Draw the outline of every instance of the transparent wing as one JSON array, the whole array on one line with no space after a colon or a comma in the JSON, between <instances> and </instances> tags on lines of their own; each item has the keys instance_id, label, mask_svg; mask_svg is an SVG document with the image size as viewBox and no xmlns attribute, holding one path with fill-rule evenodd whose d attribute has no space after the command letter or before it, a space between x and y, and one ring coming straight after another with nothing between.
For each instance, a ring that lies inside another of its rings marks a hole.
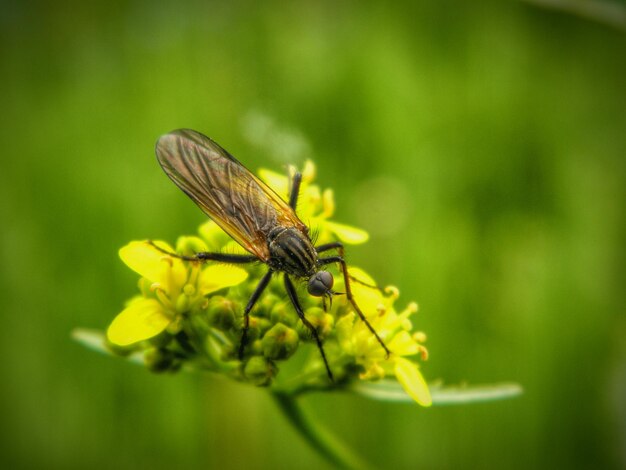
<instances>
[{"instance_id":1,"label":"transparent wing","mask_svg":"<svg viewBox=\"0 0 626 470\"><path fill-rule=\"evenodd\" d=\"M267 261L270 255L267 245L267 237L270 231L277 226L293 227L307 234L308 229L298 218L293 210L272 190L249 171L225 150L209 138L193 130L181 129L162 136L156 144L156 155L161 166L170 179L182 190L211 218L227 233L243 247L263 261Z\"/></svg>"}]
</instances>

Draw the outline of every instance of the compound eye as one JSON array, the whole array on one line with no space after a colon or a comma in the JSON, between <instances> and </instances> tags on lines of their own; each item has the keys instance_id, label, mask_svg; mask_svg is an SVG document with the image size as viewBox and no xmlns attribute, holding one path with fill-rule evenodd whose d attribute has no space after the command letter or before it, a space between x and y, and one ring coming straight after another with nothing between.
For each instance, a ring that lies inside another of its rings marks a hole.
<instances>
[{"instance_id":1,"label":"compound eye","mask_svg":"<svg viewBox=\"0 0 626 470\"><path fill-rule=\"evenodd\" d=\"M308 287L308 291L311 295L319 297L325 295L329 293L334 283L333 277L331 273L324 271L320 271L313 275L309 280Z\"/></svg>"}]
</instances>

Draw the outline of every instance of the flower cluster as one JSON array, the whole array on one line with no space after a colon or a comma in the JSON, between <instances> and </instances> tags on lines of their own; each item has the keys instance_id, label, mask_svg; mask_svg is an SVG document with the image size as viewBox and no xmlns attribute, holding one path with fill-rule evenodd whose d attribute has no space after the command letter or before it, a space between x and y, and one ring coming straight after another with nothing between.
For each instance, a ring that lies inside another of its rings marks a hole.
<instances>
[{"instance_id":1,"label":"flower cluster","mask_svg":"<svg viewBox=\"0 0 626 470\"><path fill-rule=\"evenodd\" d=\"M198 252L246 253L213 222L209 220L199 228L198 236L185 236L178 239L175 249L164 242L134 241L120 249L121 260L140 275L139 295L129 300L126 307L113 321L106 332L110 349L118 354L141 353L146 366L154 371L174 371L184 366L219 372L237 380L295 391L338 388L355 380L377 380L393 375L415 401L425 406L431 405L429 390L418 368L417 359L426 360L425 334L413 331L411 318L417 311L417 305L411 302L401 311L394 306L400 294L394 286L380 289L367 273L355 267L349 267L350 282L353 294L363 313L392 353L388 356L366 325L356 314L345 296L336 296L330 308L325 309L320 298L310 296L298 285L298 294L306 317L320 336L335 382L328 381L324 364L310 332L298 318L285 293L281 277L276 275L250 314L250 329L243 357L239 359L238 350L241 339L244 307L267 268L263 263L256 263L242 267L212 262L185 261L175 255L191 256ZM335 209L332 191L312 184L316 170L310 161L305 165L297 213L310 226L320 244L338 240L346 244L359 244L368 240L366 231L331 221ZM260 170L259 176L282 197L287 199L290 178L267 170ZM335 270L335 290L345 292L340 271Z\"/></svg>"}]
</instances>

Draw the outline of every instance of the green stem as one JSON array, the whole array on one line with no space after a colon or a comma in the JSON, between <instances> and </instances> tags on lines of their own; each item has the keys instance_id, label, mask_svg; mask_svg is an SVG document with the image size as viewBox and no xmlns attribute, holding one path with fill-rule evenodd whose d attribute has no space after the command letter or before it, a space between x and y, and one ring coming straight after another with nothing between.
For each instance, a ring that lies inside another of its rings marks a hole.
<instances>
[{"instance_id":1,"label":"green stem","mask_svg":"<svg viewBox=\"0 0 626 470\"><path fill-rule=\"evenodd\" d=\"M371 469L370 465L364 461L325 429L313 420L304 411L298 403L296 398L290 394L273 391L272 396L281 410L290 422L317 452L338 468L351 470L362 469Z\"/></svg>"}]
</instances>

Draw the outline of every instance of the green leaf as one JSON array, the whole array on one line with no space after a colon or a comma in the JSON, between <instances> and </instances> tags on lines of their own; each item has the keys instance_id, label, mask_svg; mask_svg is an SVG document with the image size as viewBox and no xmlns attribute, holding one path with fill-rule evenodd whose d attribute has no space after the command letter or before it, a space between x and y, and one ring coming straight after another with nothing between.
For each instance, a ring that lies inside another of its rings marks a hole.
<instances>
[{"instance_id":1,"label":"green leaf","mask_svg":"<svg viewBox=\"0 0 626 470\"><path fill-rule=\"evenodd\" d=\"M112 352L107 349L105 345L105 336L103 332L99 330L80 328L76 328L71 333L71 337L76 341L89 349L108 355L113 355Z\"/></svg>"},{"instance_id":2,"label":"green leaf","mask_svg":"<svg viewBox=\"0 0 626 470\"><path fill-rule=\"evenodd\" d=\"M97 352L103 354L115 357L120 357L112 352L106 345L106 338L104 332L99 330L82 328L76 328L71 333L71 337L76 341L87 348ZM139 364L143 364L143 360L140 353L136 352L125 358L133 362Z\"/></svg>"},{"instance_id":3,"label":"green leaf","mask_svg":"<svg viewBox=\"0 0 626 470\"><path fill-rule=\"evenodd\" d=\"M524 391L518 383L500 383L498 384L468 386L464 385L444 387L440 385L430 385L433 405L443 405L466 404L480 402L485 402L506 399L521 395ZM369 398L382 401L414 403L398 382L391 380L385 380L377 382L357 382L348 389L353 392Z\"/></svg>"}]
</instances>

